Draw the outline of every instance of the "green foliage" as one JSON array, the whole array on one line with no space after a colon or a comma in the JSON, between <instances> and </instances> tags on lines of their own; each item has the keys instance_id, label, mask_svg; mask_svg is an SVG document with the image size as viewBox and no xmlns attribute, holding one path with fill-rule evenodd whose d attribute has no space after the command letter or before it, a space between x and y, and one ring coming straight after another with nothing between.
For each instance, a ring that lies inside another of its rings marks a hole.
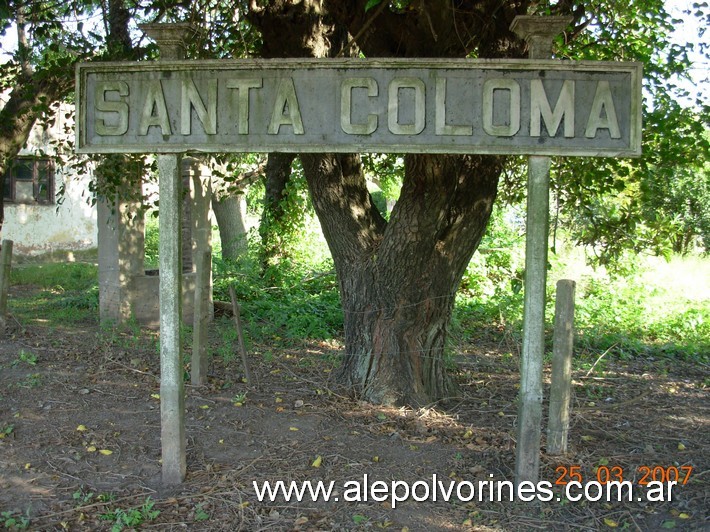
<instances>
[{"instance_id":1,"label":"green foliage","mask_svg":"<svg viewBox=\"0 0 710 532\"><path fill-rule=\"evenodd\" d=\"M575 316L579 348L600 352L612 348L615 353L623 357L643 355L664 356L675 356L694 359L707 364L710 348L710 307L702 301L689 300L663 288L660 282L651 284L641 271L626 278L611 279L602 277L587 280L578 291ZM677 268L682 268L682 264L677 260Z\"/></svg>"},{"instance_id":2,"label":"green foliage","mask_svg":"<svg viewBox=\"0 0 710 532\"><path fill-rule=\"evenodd\" d=\"M12 510L8 511L4 511L0 512L0 521L5 529L14 530L24 530L28 528L30 524L29 510L28 509L25 515L21 514L19 510Z\"/></svg>"},{"instance_id":3,"label":"green foliage","mask_svg":"<svg viewBox=\"0 0 710 532\"><path fill-rule=\"evenodd\" d=\"M41 385L42 377L41 373L31 373L33 374L28 374L25 378L17 383L17 386L23 388L35 388Z\"/></svg>"},{"instance_id":4,"label":"green foliage","mask_svg":"<svg viewBox=\"0 0 710 532\"><path fill-rule=\"evenodd\" d=\"M129 509L125 510L120 508L113 509L101 515L100 519L113 522L112 528L112 532L119 532L125 528L135 528L149 521L155 520L160 514L160 510L153 510L155 504L149 496L144 503L139 507Z\"/></svg>"},{"instance_id":5,"label":"green foliage","mask_svg":"<svg viewBox=\"0 0 710 532\"><path fill-rule=\"evenodd\" d=\"M230 301L229 286L233 284L245 324L247 338L283 337L290 338L332 338L340 334L342 327L342 315L332 260L325 256L325 243L303 239L291 258L285 259L268 267L267 272L263 273L259 258L258 246L251 246L249 253L235 263L227 263L214 256L214 299Z\"/></svg>"},{"instance_id":6,"label":"green foliage","mask_svg":"<svg viewBox=\"0 0 710 532\"><path fill-rule=\"evenodd\" d=\"M571 278L577 281L575 321L579 351L597 355L611 348L612 356L660 356L693 359L706 363L710 349L710 308L702 294L695 294L702 286L683 286L682 279L703 279L710 276L710 264L707 259L674 257L671 263L630 255L610 272L603 269L594 270L586 265L580 249L560 245L559 254L550 254L546 313L550 340L554 313L555 281L560 278ZM519 343L523 317L523 304L521 288L524 263L524 239L521 233L520 220L513 212L496 211L478 252L474 256L466 272L457 298L452 325L453 336L461 342L485 339L500 342L510 339Z\"/></svg>"},{"instance_id":7,"label":"green foliage","mask_svg":"<svg viewBox=\"0 0 710 532\"><path fill-rule=\"evenodd\" d=\"M82 505L89 504L93 497L95 493L85 491L83 485L73 493L72 496L73 500L75 501L77 505Z\"/></svg>"},{"instance_id":8,"label":"green foliage","mask_svg":"<svg viewBox=\"0 0 710 532\"><path fill-rule=\"evenodd\" d=\"M14 431L14 425L12 424L7 424L9 425L0 426L0 439L3 439L8 437L12 435Z\"/></svg>"},{"instance_id":9,"label":"green foliage","mask_svg":"<svg viewBox=\"0 0 710 532\"><path fill-rule=\"evenodd\" d=\"M315 216L314 210L309 197L307 185L301 164L300 159L295 158L291 166L291 173L285 187L281 201L269 208L265 205L263 187L259 187L261 194L257 201L253 201L251 205L258 205L258 213L261 218L259 229L261 240L261 260L266 268L265 274L268 274L269 268L279 261L287 260L298 252L298 243L299 237L306 227L307 221Z\"/></svg>"},{"instance_id":10,"label":"green foliage","mask_svg":"<svg viewBox=\"0 0 710 532\"><path fill-rule=\"evenodd\" d=\"M376 206L382 215L389 220L389 213L387 207L387 202L396 201L399 197L404 175L404 160L401 155L389 154L362 154L362 160L364 169L367 179L380 189L371 194Z\"/></svg>"},{"instance_id":11,"label":"green foliage","mask_svg":"<svg viewBox=\"0 0 710 532\"><path fill-rule=\"evenodd\" d=\"M210 515L204 510L203 505L202 503L197 505L195 509L194 520L197 522L205 521L210 519Z\"/></svg>"},{"instance_id":12,"label":"green foliage","mask_svg":"<svg viewBox=\"0 0 710 532\"><path fill-rule=\"evenodd\" d=\"M477 251L472 258L462 279L461 288L466 294L479 299L503 296L520 293L522 286L522 279L524 268L524 213L516 209L509 208L505 209L497 208L493 213L486 232Z\"/></svg>"},{"instance_id":13,"label":"green foliage","mask_svg":"<svg viewBox=\"0 0 710 532\"><path fill-rule=\"evenodd\" d=\"M49 263L23 266L13 268L11 272L11 285L30 285L47 289L54 289L58 291L85 290L90 289L96 282L98 270L96 265L85 263Z\"/></svg>"},{"instance_id":14,"label":"green foliage","mask_svg":"<svg viewBox=\"0 0 710 532\"><path fill-rule=\"evenodd\" d=\"M578 60L637 61L644 64L643 155L637 159L596 159L568 158L554 163L552 181L557 203L558 222L569 230L573 238L594 252L595 262L611 268L627 253L649 252L669 258L672 252L689 253L700 240L707 249L710 203L710 138L708 134L710 108L699 86L697 96L689 93L692 66L691 53L699 54L707 60L708 48L693 45L693 35L686 35L687 43L677 42L672 34L675 25L681 22L670 16L662 0L633 0L629 3L603 2L588 19L589 27L574 39L558 43L558 57ZM688 18L709 19L707 3L702 3L683 15ZM706 25L701 22L699 31L704 33Z\"/></svg>"},{"instance_id":15,"label":"green foliage","mask_svg":"<svg viewBox=\"0 0 710 532\"><path fill-rule=\"evenodd\" d=\"M145 229L144 248L145 268L148 269L159 268L159 227L157 217L148 215L145 219Z\"/></svg>"},{"instance_id":16,"label":"green foliage","mask_svg":"<svg viewBox=\"0 0 710 532\"><path fill-rule=\"evenodd\" d=\"M12 367L14 367L21 363L24 363L30 366L35 366L37 362L37 357L35 354L21 350L20 351L17 357L11 364Z\"/></svg>"}]
</instances>

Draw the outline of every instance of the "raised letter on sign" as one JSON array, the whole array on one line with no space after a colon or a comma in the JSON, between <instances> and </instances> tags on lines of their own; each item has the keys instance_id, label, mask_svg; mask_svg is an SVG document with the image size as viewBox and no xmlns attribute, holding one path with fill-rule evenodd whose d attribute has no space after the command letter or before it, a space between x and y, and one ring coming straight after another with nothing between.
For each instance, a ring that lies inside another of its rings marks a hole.
<instances>
[{"instance_id":1,"label":"raised letter on sign","mask_svg":"<svg viewBox=\"0 0 710 532\"><path fill-rule=\"evenodd\" d=\"M250 89L262 87L262 79L235 79L227 81L226 86L230 89L237 89L238 107L238 115L237 130L239 134L249 134L249 105Z\"/></svg>"},{"instance_id":2,"label":"raised letter on sign","mask_svg":"<svg viewBox=\"0 0 710 532\"><path fill-rule=\"evenodd\" d=\"M181 85L181 135L191 135L191 111L194 108L206 134L216 134L217 85L217 80L213 79L207 80L207 108L205 105L192 79L183 79Z\"/></svg>"},{"instance_id":3,"label":"raised letter on sign","mask_svg":"<svg viewBox=\"0 0 710 532\"><path fill-rule=\"evenodd\" d=\"M293 129L293 134L304 134L304 130L299 106L294 86L293 79L289 77L281 80L279 84L271 120L267 129L268 134L278 134L281 125L291 125Z\"/></svg>"},{"instance_id":4,"label":"raised letter on sign","mask_svg":"<svg viewBox=\"0 0 710 532\"><path fill-rule=\"evenodd\" d=\"M96 117L95 129L97 135L123 135L128 129L128 104L122 100L106 100L106 92L117 92L120 99L128 95L128 84L124 81L105 81L97 84L94 94L96 102L96 111L103 113L117 113L116 121L116 125L108 125L105 118Z\"/></svg>"},{"instance_id":5,"label":"raised letter on sign","mask_svg":"<svg viewBox=\"0 0 710 532\"><path fill-rule=\"evenodd\" d=\"M367 97L374 97L378 95L378 86L376 80L372 78L364 77L362 78L348 78L344 80L341 85L341 115L340 120L341 124L341 128L345 133L352 134L360 134L365 135L373 133L377 128L378 122L378 118L376 114L368 114L366 124L352 124L352 92L353 88L367 88Z\"/></svg>"},{"instance_id":6,"label":"raised letter on sign","mask_svg":"<svg viewBox=\"0 0 710 532\"><path fill-rule=\"evenodd\" d=\"M621 138L621 136L615 109L609 83L608 81L598 81L594 99L585 131L585 137L590 138L596 137L597 130L602 129L608 129L611 138L616 139ZM602 111L604 111L604 117L602 117Z\"/></svg>"},{"instance_id":7,"label":"raised letter on sign","mask_svg":"<svg viewBox=\"0 0 710 532\"><path fill-rule=\"evenodd\" d=\"M473 134L473 130L472 126L456 125L452 125L446 124L446 86L447 82L446 78L436 78L436 102L435 115L436 119L435 124L435 135L455 135L464 136Z\"/></svg>"},{"instance_id":8,"label":"raised letter on sign","mask_svg":"<svg viewBox=\"0 0 710 532\"><path fill-rule=\"evenodd\" d=\"M389 97L388 102L388 128L391 133L399 135L416 135L422 132L425 126L425 85L423 81L417 78L395 78L390 82L388 92ZM411 124L399 124L399 93L400 89L413 89L415 98L414 101L414 122Z\"/></svg>"},{"instance_id":9,"label":"raised letter on sign","mask_svg":"<svg viewBox=\"0 0 710 532\"><path fill-rule=\"evenodd\" d=\"M148 82L148 88L144 105L141 116L137 135L147 135L148 131L151 126L157 126L161 128L163 135L171 135L172 133L161 82L158 80Z\"/></svg>"},{"instance_id":10,"label":"raised letter on sign","mask_svg":"<svg viewBox=\"0 0 710 532\"><path fill-rule=\"evenodd\" d=\"M484 82L483 91L483 128L486 133L492 136L513 136L519 131L520 125L520 86L515 80L509 79L489 79ZM509 91L509 101L508 122L499 125L494 124L494 91Z\"/></svg>"},{"instance_id":11,"label":"raised letter on sign","mask_svg":"<svg viewBox=\"0 0 710 532\"><path fill-rule=\"evenodd\" d=\"M95 89L95 106L97 112L108 113L117 113L115 125L108 125L106 119L96 116L95 127L96 134L102 136L116 136L126 134L128 127L129 107L127 103L121 99L119 100L106 100L106 92L117 92L120 98L125 97L129 95L129 87L127 83L122 81L116 81L112 82L98 82Z\"/></svg>"},{"instance_id":12,"label":"raised letter on sign","mask_svg":"<svg viewBox=\"0 0 710 532\"><path fill-rule=\"evenodd\" d=\"M574 138L575 119L574 108L575 82L572 80L564 80L554 111L551 109L542 81L534 78L531 82L531 102L530 135L534 137L541 137L541 122L544 122L549 136L554 137L564 117L564 138Z\"/></svg>"}]
</instances>

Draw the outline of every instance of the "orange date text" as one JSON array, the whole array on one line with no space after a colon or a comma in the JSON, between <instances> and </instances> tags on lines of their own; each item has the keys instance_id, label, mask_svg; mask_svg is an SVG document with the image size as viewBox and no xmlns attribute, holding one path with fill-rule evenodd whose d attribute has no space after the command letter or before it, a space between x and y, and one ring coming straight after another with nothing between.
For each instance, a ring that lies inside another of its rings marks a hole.
<instances>
[{"instance_id":1,"label":"orange date text","mask_svg":"<svg viewBox=\"0 0 710 532\"><path fill-rule=\"evenodd\" d=\"M581 465L561 465L555 468L556 479L554 483L558 485L565 485L571 482L597 482L603 484L611 482L623 482L628 479L627 472L621 465L600 465L595 468L590 476L585 476L585 472ZM684 486L689 480L694 467L687 465L680 466L642 465L632 471L632 477L638 485L646 486L651 482L669 483L673 482Z\"/></svg>"}]
</instances>

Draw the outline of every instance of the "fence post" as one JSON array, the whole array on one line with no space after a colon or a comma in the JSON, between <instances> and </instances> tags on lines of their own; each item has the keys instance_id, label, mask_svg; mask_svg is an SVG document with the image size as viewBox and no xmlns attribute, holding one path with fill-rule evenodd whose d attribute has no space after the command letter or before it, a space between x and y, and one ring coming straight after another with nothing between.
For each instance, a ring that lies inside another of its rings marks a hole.
<instances>
[{"instance_id":1,"label":"fence post","mask_svg":"<svg viewBox=\"0 0 710 532\"><path fill-rule=\"evenodd\" d=\"M211 268L211 251L205 251L196 255L196 269L194 299L193 334L193 346L191 366L191 385L200 386L206 384L209 359L207 348L207 339L209 315L209 292Z\"/></svg>"},{"instance_id":2,"label":"fence post","mask_svg":"<svg viewBox=\"0 0 710 532\"><path fill-rule=\"evenodd\" d=\"M573 353L574 335L574 316L575 282L571 280L561 279L557 283L553 345L552 372L549 411L547 446L547 453L552 455L565 454L567 447L569 424L569 410L571 391L571 366Z\"/></svg>"},{"instance_id":3,"label":"fence post","mask_svg":"<svg viewBox=\"0 0 710 532\"><path fill-rule=\"evenodd\" d=\"M4 337L6 330L7 300L10 283L11 264L12 260L13 241L6 239L2 241L2 248L0 252L0 337Z\"/></svg>"}]
</instances>

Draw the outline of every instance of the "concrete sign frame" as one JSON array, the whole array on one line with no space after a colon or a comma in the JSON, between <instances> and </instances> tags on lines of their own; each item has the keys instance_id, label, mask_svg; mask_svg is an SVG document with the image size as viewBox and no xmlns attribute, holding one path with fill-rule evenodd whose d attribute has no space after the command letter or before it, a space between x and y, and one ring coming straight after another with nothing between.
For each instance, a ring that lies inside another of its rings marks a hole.
<instances>
[{"instance_id":1,"label":"concrete sign frame","mask_svg":"<svg viewBox=\"0 0 710 532\"><path fill-rule=\"evenodd\" d=\"M77 153L293 152L373 152L514 154L633 157L641 153L641 63L539 60L403 59L372 60L368 59L255 59L251 60L169 61L138 63L85 63L77 66Z\"/></svg>"}]
</instances>

